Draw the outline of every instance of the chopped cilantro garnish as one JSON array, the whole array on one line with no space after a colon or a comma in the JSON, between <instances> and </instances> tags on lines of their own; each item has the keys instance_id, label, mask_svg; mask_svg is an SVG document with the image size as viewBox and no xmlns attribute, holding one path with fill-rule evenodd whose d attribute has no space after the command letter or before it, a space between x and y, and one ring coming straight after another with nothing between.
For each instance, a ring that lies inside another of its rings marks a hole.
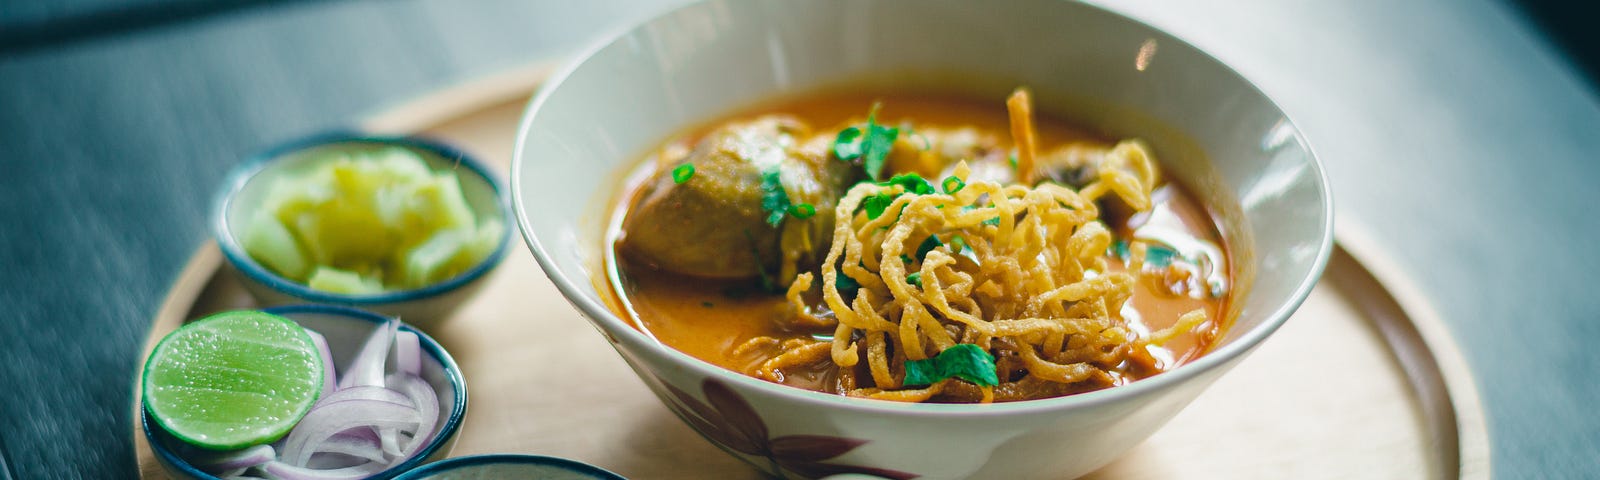
<instances>
[{"instance_id":1,"label":"chopped cilantro garnish","mask_svg":"<svg viewBox=\"0 0 1600 480\"><path fill-rule=\"evenodd\" d=\"M845 274L844 274L841 269L837 271L835 283L836 288L842 296L849 298L853 298L855 294L860 288L859 282Z\"/></svg>"},{"instance_id":2,"label":"chopped cilantro garnish","mask_svg":"<svg viewBox=\"0 0 1600 480\"><path fill-rule=\"evenodd\" d=\"M672 174L673 179L676 184L681 184L687 181L693 177L695 173L695 166L691 163L685 163L673 169Z\"/></svg>"},{"instance_id":3,"label":"chopped cilantro garnish","mask_svg":"<svg viewBox=\"0 0 1600 480\"><path fill-rule=\"evenodd\" d=\"M1124 239L1117 239L1109 248L1108 255L1122 260L1127 261L1131 255L1128 241Z\"/></svg>"},{"instance_id":4,"label":"chopped cilantro garnish","mask_svg":"<svg viewBox=\"0 0 1600 480\"><path fill-rule=\"evenodd\" d=\"M762 173L761 192L762 208L768 212L767 223L773 227L779 226L791 206L790 200L781 182L780 171L776 166Z\"/></svg>"},{"instance_id":5,"label":"chopped cilantro garnish","mask_svg":"<svg viewBox=\"0 0 1600 480\"><path fill-rule=\"evenodd\" d=\"M833 151L836 157L842 161L849 161L858 158L861 154L862 142L860 141L861 129L857 127L849 127L839 132L833 145Z\"/></svg>"},{"instance_id":6,"label":"chopped cilantro garnish","mask_svg":"<svg viewBox=\"0 0 1600 480\"><path fill-rule=\"evenodd\" d=\"M1009 157L1009 163L1012 168L1016 169L1018 165L1018 160L1016 154L1011 154Z\"/></svg>"},{"instance_id":7,"label":"chopped cilantro garnish","mask_svg":"<svg viewBox=\"0 0 1600 480\"><path fill-rule=\"evenodd\" d=\"M916 258L921 259L925 258L927 253L944 244L934 235L929 235L919 246L916 251Z\"/></svg>"},{"instance_id":8,"label":"chopped cilantro garnish","mask_svg":"<svg viewBox=\"0 0 1600 480\"><path fill-rule=\"evenodd\" d=\"M715 305L711 302L707 301L703 301L702 300L701 305L706 308L713 308L714 306Z\"/></svg>"},{"instance_id":9,"label":"chopped cilantro garnish","mask_svg":"<svg viewBox=\"0 0 1600 480\"><path fill-rule=\"evenodd\" d=\"M862 205L866 212L869 220L875 219L881 216L884 212L893 202L896 196L887 194L881 194L866 198Z\"/></svg>"},{"instance_id":10,"label":"chopped cilantro garnish","mask_svg":"<svg viewBox=\"0 0 1600 480\"><path fill-rule=\"evenodd\" d=\"M931 184L930 184L917 173L905 173L896 175L889 180L879 183L879 185L886 186L899 185L903 187L906 192L920 195L931 194L935 192Z\"/></svg>"},{"instance_id":11,"label":"chopped cilantro garnish","mask_svg":"<svg viewBox=\"0 0 1600 480\"><path fill-rule=\"evenodd\" d=\"M998 376L994 357L982 348L973 344L958 344L943 351L933 358L906 362L904 385L909 386L929 385L953 377L961 379L979 386L990 387L998 385Z\"/></svg>"},{"instance_id":12,"label":"chopped cilantro garnish","mask_svg":"<svg viewBox=\"0 0 1600 480\"><path fill-rule=\"evenodd\" d=\"M985 225L998 226L1000 221L999 216L985 220L981 223Z\"/></svg>"},{"instance_id":13,"label":"chopped cilantro garnish","mask_svg":"<svg viewBox=\"0 0 1600 480\"><path fill-rule=\"evenodd\" d=\"M900 132L898 128L881 125L876 122L876 113L880 105L874 104L865 125L861 127L850 127L841 131L834 141L833 152L840 160L849 161L860 158L863 169L874 182L880 178L886 158Z\"/></svg>"},{"instance_id":14,"label":"chopped cilantro garnish","mask_svg":"<svg viewBox=\"0 0 1600 480\"><path fill-rule=\"evenodd\" d=\"M953 176L946 177L942 182L941 186L946 194L954 194L963 189L966 185L964 181L960 178L952 175Z\"/></svg>"},{"instance_id":15,"label":"chopped cilantro garnish","mask_svg":"<svg viewBox=\"0 0 1600 480\"><path fill-rule=\"evenodd\" d=\"M920 276L921 272L914 272L908 275L906 279L909 284L921 287L922 285Z\"/></svg>"},{"instance_id":16,"label":"chopped cilantro garnish","mask_svg":"<svg viewBox=\"0 0 1600 480\"><path fill-rule=\"evenodd\" d=\"M861 154L863 161L863 167L870 178L877 180L881 175L886 159L898 135L898 129L893 127L886 127L874 124L869 120L869 130L863 142Z\"/></svg>"},{"instance_id":17,"label":"chopped cilantro garnish","mask_svg":"<svg viewBox=\"0 0 1600 480\"><path fill-rule=\"evenodd\" d=\"M1166 267L1172 263L1173 259L1177 254L1175 250L1162 246L1151 245L1147 247L1145 263L1158 268L1162 268Z\"/></svg>"},{"instance_id":18,"label":"chopped cilantro garnish","mask_svg":"<svg viewBox=\"0 0 1600 480\"><path fill-rule=\"evenodd\" d=\"M950 247L953 253L959 254L966 250L968 247L963 237L959 235L954 235L951 240Z\"/></svg>"},{"instance_id":19,"label":"chopped cilantro garnish","mask_svg":"<svg viewBox=\"0 0 1600 480\"><path fill-rule=\"evenodd\" d=\"M799 203L791 206L788 210L788 214L794 218L802 220L810 218L815 215L816 212L815 207L808 203Z\"/></svg>"},{"instance_id":20,"label":"chopped cilantro garnish","mask_svg":"<svg viewBox=\"0 0 1600 480\"><path fill-rule=\"evenodd\" d=\"M902 261L902 263L909 264L915 263L913 259L907 255L901 253L900 258Z\"/></svg>"}]
</instances>

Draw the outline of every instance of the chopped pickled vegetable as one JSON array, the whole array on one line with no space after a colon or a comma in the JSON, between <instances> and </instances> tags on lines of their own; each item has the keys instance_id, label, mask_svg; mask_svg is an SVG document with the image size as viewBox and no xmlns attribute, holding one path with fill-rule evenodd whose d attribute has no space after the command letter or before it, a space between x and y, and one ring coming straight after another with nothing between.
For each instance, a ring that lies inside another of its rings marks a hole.
<instances>
[{"instance_id":1,"label":"chopped pickled vegetable","mask_svg":"<svg viewBox=\"0 0 1600 480\"><path fill-rule=\"evenodd\" d=\"M432 171L416 152L396 147L361 152L321 151L313 166L299 174L285 177L273 184L259 209L241 231L240 242L246 253L270 270L316 290L347 294L371 294L395 290L418 288L458 276L494 252L505 226L493 216L480 219L480 212L473 212L455 171Z\"/></svg>"}]
</instances>

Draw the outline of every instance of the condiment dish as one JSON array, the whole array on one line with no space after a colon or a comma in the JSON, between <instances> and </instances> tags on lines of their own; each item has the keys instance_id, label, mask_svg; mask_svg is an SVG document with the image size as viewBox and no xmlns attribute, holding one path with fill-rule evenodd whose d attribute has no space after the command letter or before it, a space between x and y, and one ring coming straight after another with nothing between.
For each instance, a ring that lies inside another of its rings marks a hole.
<instances>
[{"instance_id":1,"label":"condiment dish","mask_svg":"<svg viewBox=\"0 0 1600 480\"><path fill-rule=\"evenodd\" d=\"M433 388L437 396L439 410L432 437L413 457L367 478L374 479L387 479L425 464L448 457L456 442L468 407L467 387L460 368L446 350L432 338L409 325L400 324L399 331L417 333L422 353L420 376ZM323 305L292 305L265 309L263 311L287 318L325 338L335 366L341 370L347 368L375 329L389 321L389 317L366 311L346 307ZM195 450L166 431L151 418L148 410L140 407L140 420L145 438L163 470L172 478L209 480L218 478L201 470L184 458L183 452Z\"/></svg>"},{"instance_id":2,"label":"condiment dish","mask_svg":"<svg viewBox=\"0 0 1600 480\"><path fill-rule=\"evenodd\" d=\"M621 476L595 466L563 458L534 455L502 454L489 454L453 458L433 463L400 475L396 480L422 480L427 479L450 480L501 479L519 478L524 479L593 480L624 480Z\"/></svg>"},{"instance_id":3,"label":"condiment dish","mask_svg":"<svg viewBox=\"0 0 1600 480\"><path fill-rule=\"evenodd\" d=\"M266 150L247 159L228 175L215 198L212 225L215 239L226 259L228 267L258 302L265 306L310 303L341 305L365 309L397 317L426 330L447 317L455 308L481 288L485 280L504 257L511 235L511 220L508 197L500 182L486 165L454 147L424 138L334 133L289 142ZM418 288L369 294L344 294L312 289L308 285L279 275L246 252L241 239L248 222L263 203L277 180L303 172L329 156L318 154L329 152L360 152L393 147L406 149L421 157L432 171L456 171L462 195L479 222L497 218L503 226L498 242L492 251L474 266L453 277Z\"/></svg>"},{"instance_id":4,"label":"condiment dish","mask_svg":"<svg viewBox=\"0 0 1600 480\"><path fill-rule=\"evenodd\" d=\"M602 332L648 387L682 420L728 453L771 475L787 478L862 473L887 478L1071 478L1106 465L1153 433L1280 327L1309 295L1332 251L1333 204L1323 171L1303 135L1277 105L1245 78L1201 50L1146 24L1086 3L1049 0L876 0L807 2L710 0L694 3L653 18L597 45L553 77L530 103L523 118L512 169L511 190L520 228L537 261L566 298ZM1151 144L1166 171L1209 207L1232 254L1233 296L1225 310L1231 322L1209 352L1178 368L1129 384L1067 397L978 405L910 404L837 396L774 384L711 365L662 344L608 308L602 221L625 171L664 140L707 121L779 96L855 84L892 88L953 90L997 101L1018 85L1033 89L1039 110L1118 138L1141 137Z\"/></svg>"}]
</instances>

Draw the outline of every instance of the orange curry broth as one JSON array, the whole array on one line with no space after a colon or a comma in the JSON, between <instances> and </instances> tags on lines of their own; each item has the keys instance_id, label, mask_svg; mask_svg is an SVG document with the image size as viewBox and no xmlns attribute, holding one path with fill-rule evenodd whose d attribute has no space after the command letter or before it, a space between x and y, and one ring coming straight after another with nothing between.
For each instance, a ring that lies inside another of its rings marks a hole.
<instances>
[{"instance_id":1,"label":"orange curry broth","mask_svg":"<svg viewBox=\"0 0 1600 480\"><path fill-rule=\"evenodd\" d=\"M704 361L740 373L749 374L764 361L782 352L775 348L734 355L735 348L758 336L811 341L814 335L829 335L832 331L797 331L785 329L783 320L792 312L783 295L763 292L754 280L718 280L689 277L634 264L615 252L621 221L655 169L656 149L624 183L615 201L606 238L608 282L600 286L610 309L642 331L669 346ZM978 99L962 96L914 93L826 92L773 101L695 128L663 144L689 145L723 122L779 112L798 117L811 126L815 135L832 135L852 121L861 121L874 101L882 103L878 123L889 125L973 126L1009 140L1009 122L1003 99ZM1122 310L1132 329L1143 334L1169 327L1185 312L1204 307L1210 321L1194 331L1183 333L1161 347L1147 346L1149 356L1134 354L1145 365L1124 367L1118 383L1134 380L1187 363L1205 352L1218 336L1231 290L1216 298L1199 299L1156 292L1166 284L1140 276L1131 299ZM1122 219L1103 219L1118 239L1130 238L1143 226L1181 232L1221 249L1225 262L1230 257L1206 208L1176 183L1168 182L1153 191L1154 210ZM1035 121L1041 154L1070 142L1086 141L1110 145L1106 139L1042 114ZM838 394L836 367L826 361L805 372L786 372L783 384ZM1107 261L1112 272L1125 269L1122 260L1111 256Z\"/></svg>"}]
</instances>

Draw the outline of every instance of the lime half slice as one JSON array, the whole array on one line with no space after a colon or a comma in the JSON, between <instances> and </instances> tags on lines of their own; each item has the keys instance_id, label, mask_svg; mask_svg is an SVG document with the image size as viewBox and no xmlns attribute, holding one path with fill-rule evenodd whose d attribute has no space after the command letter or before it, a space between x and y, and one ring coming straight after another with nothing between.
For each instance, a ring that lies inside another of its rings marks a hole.
<instances>
[{"instance_id":1,"label":"lime half slice","mask_svg":"<svg viewBox=\"0 0 1600 480\"><path fill-rule=\"evenodd\" d=\"M195 446L216 450L230 450L272 442L286 434L309 410L321 393L324 366L318 349L304 329L286 318L257 311L235 311L216 314L180 327L162 340L153 351L143 371L143 401L152 418L174 436Z\"/></svg>"}]
</instances>

